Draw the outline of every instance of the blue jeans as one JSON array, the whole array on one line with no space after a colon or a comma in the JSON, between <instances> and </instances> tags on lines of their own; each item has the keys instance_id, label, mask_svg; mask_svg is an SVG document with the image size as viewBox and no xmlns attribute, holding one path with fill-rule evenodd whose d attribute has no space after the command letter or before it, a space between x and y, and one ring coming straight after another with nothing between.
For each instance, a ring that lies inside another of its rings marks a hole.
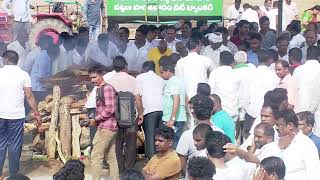
<instances>
[{"instance_id":1,"label":"blue jeans","mask_svg":"<svg viewBox=\"0 0 320 180\"><path fill-rule=\"evenodd\" d=\"M25 121L25 119L17 119L13 120L3 119L0 118L0 177L2 174L2 172L6 156L8 150L9 170L10 176L13 176L18 173L19 169L19 162L21 155L22 148L23 142L23 136L24 130L23 126Z\"/></svg>"},{"instance_id":2,"label":"blue jeans","mask_svg":"<svg viewBox=\"0 0 320 180\"><path fill-rule=\"evenodd\" d=\"M93 25L90 25L89 28L89 36L90 40L98 41L97 40L97 39L100 33L100 25L95 25L97 26Z\"/></svg>"},{"instance_id":3,"label":"blue jeans","mask_svg":"<svg viewBox=\"0 0 320 180\"><path fill-rule=\"evenodd\" d=\"M175 130L174 140L173 144L173 148L176 149L177 146L180 138L182 134L184 131L185 122L177 122L177 120L174 124ZM164 122L163 120L163 124L166 124L165 120Z\"/></svg>"}]
</instances>

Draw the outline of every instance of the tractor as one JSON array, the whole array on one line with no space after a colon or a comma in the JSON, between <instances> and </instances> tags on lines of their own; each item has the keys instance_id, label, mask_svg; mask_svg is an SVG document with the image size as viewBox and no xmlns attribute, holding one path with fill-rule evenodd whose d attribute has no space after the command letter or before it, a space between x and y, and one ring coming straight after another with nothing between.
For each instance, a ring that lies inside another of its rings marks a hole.
<instances>
[{"instance_id":1,"label":"tractor","mask_svg":"<svg viewBox=\"0 0 320 180\"><path fill-rule=\"evenodd\" d=\"M76 33L78 28L83 23L81 20L82 17L80 11L81 13L82 8L80 3L76 1L71 2L69 1L61 2L63 1L57 1L47 0L48 5L43 5L34 7L36 14L34 18L36 22L33 26L31 30L29 38L31 47L35 47L36 43L38 39L40 34L46 34L52 36L56 43L58 39L58 36L61 32Z\"/></svg>"}]
</instances>

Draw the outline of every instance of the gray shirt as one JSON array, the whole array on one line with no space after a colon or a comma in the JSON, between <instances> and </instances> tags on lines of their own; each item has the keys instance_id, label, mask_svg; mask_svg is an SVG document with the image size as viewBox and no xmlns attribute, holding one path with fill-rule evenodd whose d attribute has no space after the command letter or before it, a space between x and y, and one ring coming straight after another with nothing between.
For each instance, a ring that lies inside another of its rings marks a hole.
<instances>
[{"instance_id":1,"label":"gray shirt","mask_svg":"<svg viewBox=\"0 0 320 180\"><path fill-rule=\"evenodd\" d=\"M86 21L87 21L89 25L94 26L99 26L101 22L101 14L105 15L105 8L104 1L102 0L86 0L86 2L84 8L84 17Z\"/></svg>"}]
</instances>

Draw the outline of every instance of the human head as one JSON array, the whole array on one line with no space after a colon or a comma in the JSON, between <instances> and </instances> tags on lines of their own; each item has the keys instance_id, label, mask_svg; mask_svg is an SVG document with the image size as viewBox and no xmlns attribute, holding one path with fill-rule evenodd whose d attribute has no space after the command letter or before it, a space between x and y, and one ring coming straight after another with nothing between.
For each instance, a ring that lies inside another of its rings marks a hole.
<instances>
[{"instance_id":1,"label":"human head","mask_svg":"<svg viewBox=\"0 0 320 180\"><path fill-rule=\"evenodd\" d=\"M67 35L69 36L66 36L64 40L63 45L66 51L70 51L74 49L75 47L74 39L72 35Z\"/></svg>"},{"instance_id":2,"label":"human head","mask_svg":"<svg viewBox=\"0 0 320 180\"><path fill-rule=\"evenodd\" d=\"M285 110L283 111L279 111L281 112L277 113L277 128L279 136L280 137L281 137L292 134L293 132L297 131L298 127L298 119L294 111L292 110Z\"/></svg>"},{"instance_id":3,"label":"human head","mask_svg":"<svg viewBox=\"0 0 320 180\"><path fill-rule=\"evenodd\" d=\"M283 60L280 60L276 62L275 66L275 70L278 77L282 79L289 74L290 74L289 67L289 63L287 61Z\"/></svg>"},{"instance_id":4,"label":"human head","mask_svg":"<svg viewBox=\"0 0 320 180\"><path fill-rule=\"evenodd\" d=\"M175 68L173 64L174 63L166 63L164 64L160 64L160 74L163 79L168 80L173 76L174 76L175 72Z\"/></svg>"},{"instance_id":5,"label":"human head","mask_svg":"<svg viewBox=\"0 0 320 180\"><path fill-rule=\"evenodd\" d=\"M305 135L309 135L312 131L313 130L314 122L315 122L313 113L312 113L309 111L302 111L304 112L300 112L297 114L298 120L299 128Z\"/></svg>"},{"instance_id":6,"label":"human head","mask_svg":"<svg viewBox=\"0 0 320 180\"><path fill-rule=\"evenodd\" d=\"M304 36L306 40L306 42L308 46L308 47L313 46L317 43L318 37L316 32L315 31L307 30L304 32Z\"/></svg>"},{"instance_id":7,"label":"human head","mask_svg":"<svg viewBox=\"0 0 320 180\"><path fill-rule=\"evenodd\" d=\"M214 94L213 94L209 96L211 97L210 98L213 100L214 104L213 109L213 114L217 113L218 112L222 109L221 104L221 99L218 95Z\"/></svg>"},{"instance_id":8,"label":"human head","mask_svg":"<svg viewBox=\"0 0 320 180\"><path fill-rule=\"evenodd\" d=\"M28 33L25 31L19 31L18 35L17 36L17 40L22 46L26 46L25 45L29 38Z\"/></svg>"},{"instance_id":9,"label":"human head","mask_svg":"<svg viewBox=\"0 0 320 180\"><path fill-rule=\"evenodd\" d=\"M197 150L201 150L205 149L205 138L208 133L213 131L210 125L203 123L198 125L197 125L193 131L193 137L194 145L196 146Z\"/></svg>"},{"instance_id":10,"label":"human head","mask_svg":"<svg viewBox=\"0 0 320 180\"><path fill-rule=\"evenodd\" d=\"M235 0L235 1L234 5L235 3L235 8L238 10L239 9L241 4L241 0Z\"/></svg>"},{"instance_id":11,"label":"human head","mask_svg":"<svg viewBox=\"0 0 320 180\"><path fill-rule=\"evenodd\" d=\"M78 31L78 36L77 45L85 47L89 42L90 38L89 40L89 29L86 27L80 27Z\"/></svg>"},{"instance_id":12,"label":"human head","mask_svg":"<svg viewBox=\"0 0 320 180\"><path fill-rule=\"evenodd\" d=\"M148 41L150 42L158 37L159 33L159 28L158 30L157 26L153 25L149 25L148 29L149 27L149 30L147 36Z\"/></svg>"},{"instance_id":13,"label":"human head","mask_svg":"<svg viewBox=\"0 0 320 180\"><path fill-rule=\"evenodd\" d=\"M163 125L159 128L155 130L155 143L156 151L162 153L168 152L172 147L173 143L174 133L175 133L173 129Z\"/></svg>"},{"instance_id":14,"label":"human head","mask_svg":"<svg viewBox=\"0 0 320 180\"><path fill-rule=\"evenodd\" d=\"M273 63L279 60L279 56L277 51L274 49L268 49L267 51L270 55L272 58L271 64L272 63Z\"/></svg>"},{"instance_id":15,"label":"human head","mask_svg":"<svg viewBox=\"0 0 320 180\"><path fill-rule=\"evenodd\" d=\"M85 165L80 161L78 160L70 160L66 162L66 163L57 173L53 175L53 179L56 180L76 180L74 179L80 180L84 180L85 177L84 172Z\"/></svg>"},{"instance_id":16,"label":"human head","mask_svg":"<svg viewBox=\"0 0 320 180\"><path fill-rule=\"evenodd\" d=\"M246 64L248 60L247 59L247 53L243 51L237 51L234 55L235 64Z\"/></svg>"},{"instance_id":17,"label":"human head","mask_svg":"<svg viewBox=\"0 0 320 180\"><path fill-rule=\"evenodd\" d=\"M277 112L277 110L273 109L270 105L264 104L262 108L260 113L261 121L262 122L264 122L270 124L271 126L275 126L276 125L275 112Z\"/></svg>"},{"instance_id":18,"label":"human head","mask_svg":"<svg viewBox=\"0 0 320 180\"><path fill-rule=\"evenodd\" d=\"M290 24L289 23L288 28L290 32L292 37L300 33L301 31L301 21L297 20L292 20Z\"/></svg>"},{"instance_id":19,"label":"human head","mask_svg":"<svg viewBox=\"0 0 320 180\"><path fill-rule=\"evenodd\" d=\"M223 146L227 144L227 143L231 143L231 139L227 136L221 132L217 131L212 131L214 132L209 132L206 136L205 140L205 144L207 151L207 152L209 159L211 158L220 159L225 157L226 153L224 150Z\"/></svg>"},{"instance_id":20,"label":"human head","mask_svg":"<svg viewBox=\"0 0 320 180\"><path fill-rule=\"evenodd\" d=\"M89 69L89 76L91 80L91 81L95 86L99 86L104 84L104 80L103 77L104 73L104 69L100 66L94 66Z\"/></svg>"},{"instance_id":21,"label":"human head","mask_svg":"<svg viewBox=\"0 0 320 180\"><path fill-rule=\"evenodd\" d=\"M250 47L253 52L257 52L261 50L262 38L260 34L256 32L251 32L250 31L249 36L250 40L249 38Z\"/></svg>"},{"instance_id":22,"label":"human head","mask_svg":"<svg viewBox=\"0 0 320 180\"><path fill-rule=\"evenodd\" d=\"M316 46L310 46L309 48L308 46L307 53L307 60L318 60L319 62L320 54L320 47Z\"/></svg>"},{"instance_id":23,"label":"human head","mask_svg":"<svg viewBox=\"0 0 320 180\"><path fill-rule=\"evenodd\" d=\"M271 156L264 159L260 162L260 168L264 169L267 173L263 178L263 180L280 180L284 179L285 175L286 169L284 162L281 158L277 157L275 157Z\"/></svg>"},{"instance_id":24,"label":"human head","mask_svg":"<svg viewBox=\"0 0 320 180\"><path fill-rule=\"evenodd\" d=\"M112 65L114 70L117 72L126 71L127 69L128 63L127 65L126 59L122 56L116 56L113 60L113 65Z\"/></svg>"},{"instance_id":25,"label":"human head","mask_svg":"<svg viewBox=\"0 0 320 180\"><path fill-rule=\"evenodd\" d=\"M281 54L286 54L288 49L289 43L289 38L285 35L280 35L277 39L277 43L278 53Z\"/></svg>"},{"instance_id":26,"label":"human head","mask_svg":"<svg viewBox=\"0 0 320 180\"><path fill-rule=\"evenodd\" d=\"M179 53L174 53L169 56L171 58L172 62L174 65L174 67L177 63L182 57Z\"/></svg>"},{"instance_id":27,"label":"human head","mask_svg":"<svg viewBox=\"0 0 320 180\"><path fill-rule=\"evenodd\" d=\"M311 8L310 9L311 13L314 15L315 15L319 14L320 10L320 5L317 5Z\"/></svg>"},{"instance_id":28,"label":"human head","mask_svg":"<svg viewBox=\"0 0 320 180\"><path fill-rule=\"evenodd\" d=\"M207 20L203 19L199 20L197 22L197 27L201 33L202 32L204 31L208 28L208 24Z\"/></svg>"},{"instance_id":29,"label":"human head","mask_svg":"<svg viewBox=\"0 0 320 180\"><path fill-rule=\"evenodd\" d=\"M167 42L163 39L162 38L159 42L158 47L157 47L160 53L163 54L167 51Z\"/></svg>"},{"instance_id":30,"label":"human head","mask_svg":"<svg viewBox=\"0 0 320 180\"><path fill-rule=\"evenodd\" d=\"M272 7L272 0L265 0L264 3L265 8L268 10L270 10Z\"/></svg>"},{"instance_id":31,"label":"human head","mask_svg":"<svg viewBox=\"0 0 320 180\"><path fill-rule=\"evenodd\" d=\"M119 24L117 22L111 21L109 19L108 24L107 31L108 33L117 34L119 29Z\"/></svg>"},{"instance_id":32,"label":"human head","mask_svg":"<svg viewBox=\"0 0 320 180\"><path fill-rule=\"evenodd\" d=\"M229 33L227 29L224 27L218 27L215 32L218 32L222 34L223 42L228 42Z\"/></svg>"},{"instance_id":33,"label":"human head","mask_svg":"<svg viewBox=\"0 0 320 180\"><path fill-rule=\"evenodd\" d=\"M11 50L8 50L4 52L3 55L3 61L5 65L17 65L18 61L19 61L19 57L17 53L16 52Z\"/></svg>"},{"instance_id":34,"label":"human head","mask_svg":"<svg viewBox=\"0 0 320 180\"><path fill-rule=\"evenodd\" d=\"M247 3L246 2L243 6L244 11L245 10L253 7L249 4Z\"/></svg>"},{"instance_id":35,"label":"human head","mask_svg":"<svg viewBox=\"0 0 320 180\"><path fill-rule=\"evenodd\" d=\"M121 27L118 32L118 39L120 44L127 44L129 40L129 36L130 32L128 28L126 27Z\"/></svg>"},{"instance_id":36,"label":"human head","mask_svg":"<svg viewBox=\"0 0 320 180\"><path fill-rule=\"evenodd\" d=\"M141 27L140 25L136 31L135 38L135 42L138 44L144 44L146 40L146 39L149 29L147 25L141 25Z\"/></svg>"},{"instance_id":37,"label":"human head","mask_svg":"<svg viewBox=\"0 0 320 180\"><path fill-rule=\"evenodd\" d=\"M195 117L193 117L199 121L203 121L210 120L210 119L212 115L214 103L213 103L212 99L211 99L207 96L200 95L196 95L193 102L192 103L194 114Z\"/></svg>"},{"instance_id":38,"label":"human head","mask_svg":"<svg viewBox=\"0 0 320 180\"><path fill-rule=\"evenodd\" d=\"M301 64L302 58L302 50L299 48L294 48L290 49L288 54L289 56L289 62L290 64L294 64L298 63Z\"/></svg>"},{"instance_id":39,"label":"human head","mask_svg":"<svg viewBox=\"0 0 320 180\"><path fill-rule=\"evenodd\" d=\"M229 66L233 67L234 63L234 59L232 54L230 52L226 51L222 51L220 54L220 64L222 65Z\"/></svg>"},{"instance_id":40,"label":"human head","mask_svg":"<svg viewBox=\"0 0 320 180\"><path fill-rule=\"evenodd\" d=\"M288 101L287 90L282 88L275 88L274 90L270 91L267 92L264 97L264 104L270 105L273 108L271 109L276 109L280 111L287 109L288 109Z\"/></svg>"},{"instance_id":41,"label":"human head","mask_svg":"<svg viewBox=\"0 0 320 180\"><path fill-rule=\"evenodd\" d=\"M210 96L211 89L209 85L206 83L198 83L197 90L197 94L206 96Z\"/></svg>"},{"instance_id":42,"label":"human head","mask_svg":"<svg viewBox=\"0 0 320 180\"><path fill-rule=\"evenodd\" d=\"M184 43L185 42L180 41L176 42L175 48L176 46L176 51L181 55L179 56L186 57L188 55L188 51Z\"/></svg>"},{"instance_id":43,"label":"human head","mask_svg":"<svg viewBox=\"0 0 320 180\"><path fill-rule=\"evenodd\" d=\"M155 72L155 65L153 61L147 61L143 63L142 70L144 72L152 71Z\"/></svg>"},{"instance_id":44,"label":"human head","mask_svg":"<svg viewBox=\"0 0 320 180\"><path fill-rule=\"evenodd\" d=\"M272 62L272 58L270 54L269 55L268 51L264 50L260 50L257 54L258 54L258 58L259 64L263 64L267 66L270 66L271 62Z\"/></svg>"},{"instance_id":45,"label":"human head","mask_svg":"<svg viewBox=\"0 0 320 180\"><path fill-rule=\"evenodd\" d=\"M98 38L98 46L101 50L106 49L108 49L109 42L108 35L105 33L103 33L99 35Z\"/></svg>"},{"instance_id":46,"label":"human head","mask_svg":"<svg viewBox=\"0 0 320 180\"><path fill-rule=\"evenodd\" d=\"M198 39L190 38L187 43L187 47L189 51L198 52L200 52L200 47L201 49L200 42Z\"/></svg>"},{"instance_id":47,"label":"human head","mask_svg":"<svg viewBox=\"0 0 320 180\"><path fill-rule=\"evenodd\" d=\"M143 175L140 171L133 169L126 169L122 174L120 180L145 180L144 176Z\"/></svg>"},{"instance_id":48,"label":"human head","mask_svg":"<svg viewBox=\"0 0 320 180\"><path fill-rule=\"evenodd\" d=\"M189 38L190 38L191 35L192 25L190 21L185 21L181 27L181 32L184 37Z\"/></svg>"},{"instance_id":49,"label":"human head","mask_svg":"<svg viewBox=\"0 0 320 180\"><path fill-rule=\"evenodd\" d=\"M248 35L250 27L250 23L246 20L240 20L237 24L237 25L239 31L239 35L243 35L244 36Z\"/></svg>"},{"instance_id":50,"label":"human head","mask_svg":"<svg viewBox=\"0 0 320 180\"><path fill-rule=\"evenodd\" d=\"M223 43L223 39L222 34L218 32L213 32L215 33L210 33L205 35L206 38L208 39L212 49L215 50L219 48L220 48Z\"/></svg>"},{"instance_id":51,"label":"human head","mask_svg":"<svg viewBox=\"0 0 320 180\"><path fill-rule=\"evenodd\" d=\"M43 50L47 50L53 43L53 38L51 36L43 34L43 35L40 36L38 41L39 47Z\"/></svg>"},{"instance_id":52,"label":"human head","mask_svg":"<svg viewBox=\"0 0 320 180\"><path fill-rule=\"evenodd\" d=\"M165 40L170 43L175 40L176 36L176 30L175 26L171 25L169 26L168 26L165 32Z\"/></svg>"},{"instance_id":53,"label":"human head","mask_svg":"<svg viewBox=\"0 0 320 180\"><path fill-rule=\"evenodd\" d=\"M318 28L317 23L313 22L309 22L306 27L306 32L307 30L312 31L316 33L318 32Z\"/></svg>"},{"instance_id":54,"label":"human head","mask_svg":"<svg viewBox=\"0 0 320 180\"><path fill-rule=\"evenodd\" d=\"M258 34L259 30L259 24L256 22L250 22L249 30L253 32L257 32Z\"/></svg>"},{"instance_id":55,"label":"human head","mask_svg":"<svg viewBox=\"0 0 320 180\"><path fill-rule=\"evenodd\" d=\"M269 143L274 141L274 131L273 126L268 123L264 122L262 122L255 127L254 132L254 141L257 148L260 149L265 145Z\"/></svg>"},{"instance_id":56,"label":"human head","mask_svg":"<svg viewBox=\"0 0 320 180\"><path fill-rule=\"evenodd\" d=\"M213 163L208 159L203 157L194 157L189 160L187 168L188 176L189 176L188 179L191 180L212 180L213 175L216 173L215 167Z\"/></svg>"},{"instance_id":57,"label":"human head","mask_svg":"<svg viewBox=\"0 0 320 180\"><path fill-rule=\"evenodd\" d=\"M59 35L58 39L58 43L59 45L63 44L63 42L65 38L65 37L69 36L69 33L67 32L61 32Z\"/></svg>"},{"instance_id":58,"label":"human head","mask_svg":"<svg viewBox=\"0 0 320 180\"><path fill-rule=\"evenodd\" d=\"M268 17L266 16L262 16L259 20L259 21L261 32L267 32L269 30L270 26L270 21ZM266 0L269 1L271 0Z\"/></svg>"}]
</instances>

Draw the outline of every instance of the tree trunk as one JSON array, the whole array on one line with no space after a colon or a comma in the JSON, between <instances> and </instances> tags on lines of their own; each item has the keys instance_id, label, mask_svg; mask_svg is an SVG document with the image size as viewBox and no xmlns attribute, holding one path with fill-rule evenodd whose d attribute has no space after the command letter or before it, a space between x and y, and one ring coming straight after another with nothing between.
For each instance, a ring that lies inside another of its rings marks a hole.
<instances>
[{"instance_id":1,"label":"tree trunk","mask_svg":"<svg viewBox=\"0 0 320 180\"><path fill-rule=\"evenodd\" d=\"M73 116L72 117L72 157L75 158L80 158L81 154L80 149L80 142L81 128L79 122L80 115L75 115Z\"/></svg>"},{"instance_id":2,"label":"tree trunk","mask_svg":"<svg viewBox=\"0 0 320 180\"><path fill-rule=\"evenodd\" d=\"M66 158L71 157L71 121L70 110L70 106L73 101L73 100L71 97L67 96L62 98L61 99L61 103L59 112L60 122L60 129L59 134L60 132L60 139L62 148L62 152Z\"/></svg>"}]
</instances>

